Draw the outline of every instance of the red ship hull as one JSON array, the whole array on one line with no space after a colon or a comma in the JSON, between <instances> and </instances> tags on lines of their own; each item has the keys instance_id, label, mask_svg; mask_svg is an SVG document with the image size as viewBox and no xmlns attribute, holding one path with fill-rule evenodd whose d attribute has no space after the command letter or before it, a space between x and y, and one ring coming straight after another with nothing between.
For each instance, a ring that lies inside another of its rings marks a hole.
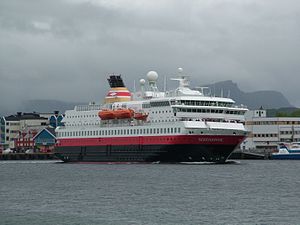
<instances>
[{"instance_id":1,"label":"red ship hull","mask_svg":"<svg viewBox=\"0 0 300 225\"><path fill-rule=\"evenodd\" d=\"M184 162L199 162L206 161L211 162L224 163L235 148L244 140L245 136L231 135L210 136L210 135L177 135L172 136L149 136L127 137L91 138L75 138L61 139L57 144L55 153L57 157L66 162L157 162L157 161L169 163Z\"/></svg>"}]
</instances>

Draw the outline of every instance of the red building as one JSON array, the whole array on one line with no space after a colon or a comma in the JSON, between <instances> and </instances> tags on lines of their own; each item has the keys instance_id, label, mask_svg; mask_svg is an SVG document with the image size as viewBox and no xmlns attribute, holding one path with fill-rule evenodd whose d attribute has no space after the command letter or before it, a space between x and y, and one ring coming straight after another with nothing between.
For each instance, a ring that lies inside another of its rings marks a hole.
<instances>
[{"instance_id":1,"label":"red building","mask_svg":"<svg viewBox=\"0 0 300 225\"><path fill-rule=\"evenodd\" d=\"M19 132L15 139L15 147L17 151L22 151L28 149L34 149L34 141L33 137L38 133L38 130L36 129L25 129L21 131L19 131Z\"/></svg>"}]
</instances>

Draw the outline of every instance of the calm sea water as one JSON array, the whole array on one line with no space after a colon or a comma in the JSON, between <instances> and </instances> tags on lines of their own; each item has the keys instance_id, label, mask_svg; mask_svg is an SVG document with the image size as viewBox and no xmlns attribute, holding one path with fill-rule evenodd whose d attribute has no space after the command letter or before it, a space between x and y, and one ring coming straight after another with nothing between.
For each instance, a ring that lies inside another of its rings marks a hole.
<instances>
[{"instance_id":1,"label":"calm sea water","mask_svg":"<svg viewBox=\"0 0 300 225\"><path fill-rule=\"evenodd\" d=\"M114 165L92 164L67 164L44 161L0 161L0 224L39 224L109 224L113 225L124 224L282 224L300 224L300 161L241 161L235 164L217 165L176 165L146 164Z\"/></svg>"}]
</instances>

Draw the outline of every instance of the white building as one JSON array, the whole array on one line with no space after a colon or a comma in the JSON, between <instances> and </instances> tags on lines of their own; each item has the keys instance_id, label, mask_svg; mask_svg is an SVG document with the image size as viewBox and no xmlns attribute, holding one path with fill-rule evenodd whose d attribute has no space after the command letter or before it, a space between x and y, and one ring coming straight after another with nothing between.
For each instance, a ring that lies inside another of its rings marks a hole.
<instances>
[{"instance_id":1,"label":"white building","mask_svg":"<svg viewBox=\"0 0 300 225\"><path fill-rule=\"evenodd\" d=\"M300 117L267 117L266 110L261 109L257 110L246 112L246 129L250 132L248 137L241 145L241 149L246 150L256 149L269 150L271 151L277 149L277 144L280 142L293 142L300 141Z\"/></svg>"}]
</instances>

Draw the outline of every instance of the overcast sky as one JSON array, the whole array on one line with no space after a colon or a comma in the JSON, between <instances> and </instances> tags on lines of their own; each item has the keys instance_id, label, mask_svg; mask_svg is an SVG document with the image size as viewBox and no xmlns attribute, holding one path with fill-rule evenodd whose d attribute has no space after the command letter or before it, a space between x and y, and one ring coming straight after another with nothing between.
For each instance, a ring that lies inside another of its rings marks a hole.
<instances>
[{"instance_id":1,"label":"overcast sky","mask_svg":"<svg viewBox=\"0 0 300 225\"><path fill-rule=\"evenodd\" d=\"M190 75L195 85L232 79L245 91L268 90L280 90L296 107L300 105L300 0L191 0L187 1L177 0L27 0L0 0L0 107L10 107L20 100L33 99L55 99L71 101L101 101L108 88L106 79L108 73L121 73L128 87L132 88L133 79L138 80L150 70L157 70L162 82L164 75L170 77L176 73L178 67L183 67L186 74Z\"/></svg>"}]
</instances>

